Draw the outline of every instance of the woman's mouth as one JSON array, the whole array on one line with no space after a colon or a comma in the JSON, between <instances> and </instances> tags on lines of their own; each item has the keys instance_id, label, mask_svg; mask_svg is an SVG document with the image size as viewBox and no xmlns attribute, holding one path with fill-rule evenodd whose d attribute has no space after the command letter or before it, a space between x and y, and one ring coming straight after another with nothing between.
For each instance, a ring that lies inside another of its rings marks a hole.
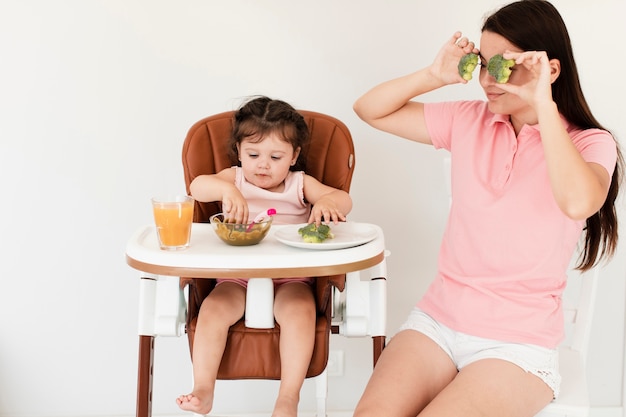
<instances>
[{"instance_id":1,"label":"woman's mouth","mask_svg":"<svg viewBox=\"0 0 626 417\"><path fill-rule=\"evenodd\" d=\"M500 93L486 92L486 96L488 100L492 101L497 99L505 93Z\"/></svg>"}]
</instances>

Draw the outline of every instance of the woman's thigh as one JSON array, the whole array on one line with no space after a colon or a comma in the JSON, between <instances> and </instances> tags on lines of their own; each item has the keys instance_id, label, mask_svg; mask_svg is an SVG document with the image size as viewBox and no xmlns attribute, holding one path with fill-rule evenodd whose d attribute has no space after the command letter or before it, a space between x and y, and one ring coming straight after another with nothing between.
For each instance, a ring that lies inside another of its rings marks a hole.
<instances>
[{"instance_id":1,"label":"woman's thigh","mask_svg":"<svg viewBox=\"0 0 626 417\"><path fill-rule=\"evenodd\" d=\"M354 415L358 417L375 416L399 416L414 417L456 377L457 371L448 354L443 351L436 343L422 333L412 330L404 330L394 336L380 357L372 375L358 404Z\"/></svg>"},{"instance_id":2,"label":"woman's thigh","mask_svg":"<svg viewBox=\"0 0 626 417\"><path fill-rule=\"evenodd\" d=\"M553 392L547 384L538 377L507 361L499 359L483 359L468 365L462 369L450 384L435 397L419 416L424 417L456 417L461 415L465 417L532 417L550 402L553 397Z\"/></svg>"}]
</instances>

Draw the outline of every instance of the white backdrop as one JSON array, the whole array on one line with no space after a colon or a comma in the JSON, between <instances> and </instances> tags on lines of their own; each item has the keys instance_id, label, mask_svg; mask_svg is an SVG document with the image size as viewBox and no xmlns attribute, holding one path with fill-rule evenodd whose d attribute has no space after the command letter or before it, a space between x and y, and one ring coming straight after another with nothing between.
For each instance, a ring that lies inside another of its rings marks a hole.
<instances>
[{"instance_id":1,"label":"white backdrop","mask_svg":"<svg viewBox=\"0 0 626 417\"><path fill-rule=\"evenodd\" d=\"M350 109L355 99L378 82L424 67L453 32L459 29L477 41L483 15L501 4L501 0L443 1L322 0L305 2L282 0L255 1L74 0L0 0L0 182L3 192L0 228L0 417L107 416L134 415L137 349L136 323L138 290L137 274L124 263L125 241L136 228L151 221L149 198L155 193L184 191L180 154L187 128L206 115L236 108L247 95L264 94L289 101L297 107L328 113L343 120L354 134L357 162L352 191L355 207L349 219L381 224L391 253L389 260L389 331L391 335L432 278L447 205L442 168L443 153L375 131L359 120ZM595 115L622 140L626 135L623 82L624 0L584 0L555 0L570 29L586 94ZM625 280L626 257L623 244L615 261L608 266L599 286L600 299L589 361L593 404L601 410L620 410L622 398ZM178 414L173 398L190 389L190 367L186 338L156 340L154 415ZM334 410L352 410L372 369L370 341L332 336L333 348L346 351L345 374L330 380L329 407ZM215 412L271 411L276 383L219 383ZM469 85L449 87L428 95L429 100L483 97L476 81ZM302 410L313 409L312 388L308 382L303 393Z\"/></svg>"}]
</instances>

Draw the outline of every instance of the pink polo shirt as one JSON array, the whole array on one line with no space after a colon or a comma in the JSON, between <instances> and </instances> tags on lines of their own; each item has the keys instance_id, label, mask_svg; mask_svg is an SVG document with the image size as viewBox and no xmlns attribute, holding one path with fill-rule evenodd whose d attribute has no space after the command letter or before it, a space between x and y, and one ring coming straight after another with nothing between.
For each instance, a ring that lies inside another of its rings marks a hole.
<instances>
[{"instance_id":1,"label":"pink polo shirt","mask_svg":"<svg viewBox=\"0 0 626 417\"><path fill-rule=\"evenodd\" d=\"M480 101L425 104L426 122L433 146L451 151L452 205L441 245L438 263L438 273L417 306L445 325L461 332L487 338L518 343L529 343L552 348L557 346L563 338L563 318L561 296L566 285L567 269L586 222L570 220L555 203L549 182L538 125L524 126L517 137L507 117L489 112L486 102ZM586 161L600 163L612 175L616 160L616 143L610 133L597 129L579 130L562 119L574 144Z\"/></svg>"}]
</instances>

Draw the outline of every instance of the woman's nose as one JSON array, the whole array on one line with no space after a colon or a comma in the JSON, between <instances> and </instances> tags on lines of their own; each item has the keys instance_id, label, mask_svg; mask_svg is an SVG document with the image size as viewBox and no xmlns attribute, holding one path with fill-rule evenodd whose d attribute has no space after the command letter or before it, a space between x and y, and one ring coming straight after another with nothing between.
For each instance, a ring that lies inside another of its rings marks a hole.
<instances>
[{"instance_id":1,"label":"woman's nose","mask_svg":"<svg viewBox=\"0 0 626 417\"><path fill-rule=\"evenodd\" d=\"M489 73L486 68L481 68L479 74L479 80L482 86L485 86L490 85L495 83L495 78L491 75Z\"/></svg>"}]
</instances>

